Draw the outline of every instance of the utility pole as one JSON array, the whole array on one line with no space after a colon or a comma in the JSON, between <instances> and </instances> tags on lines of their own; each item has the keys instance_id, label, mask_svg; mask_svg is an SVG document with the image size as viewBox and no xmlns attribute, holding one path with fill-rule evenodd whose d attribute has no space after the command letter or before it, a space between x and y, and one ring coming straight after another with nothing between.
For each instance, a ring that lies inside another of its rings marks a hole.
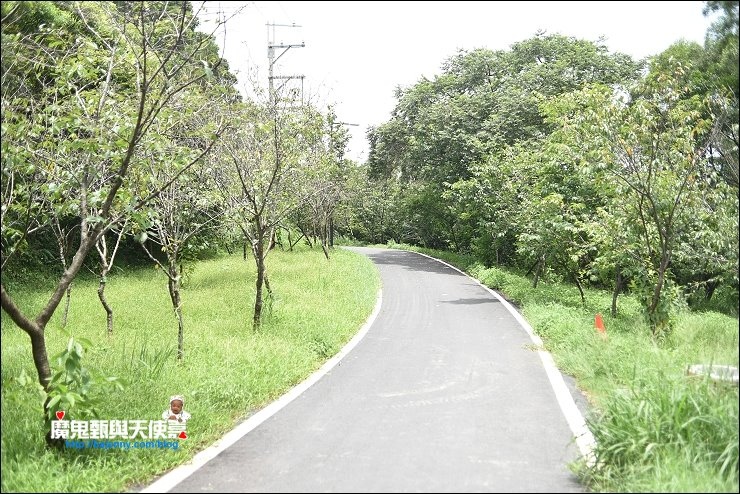
<instances>
[{"instance_id":1,"label":"utility pole","mask_svg":"<svg viewBox=\"0 0 740 494\"><path fill-rule=\"evenodd\" d=\"M291 79L301 79L301 99L303 104L303 85L304 75L275 76L273 73L274 64L291 48L298 48L305 47L305 41L300 44L275 44L275 27L302 27L295 24L283 24L267 23L268 35L268 56L269 78L269 97L271 104L277 105L277 92ZM274 79L284 80L284 82L275 90L274 83ZM275 49L282 50L276 58L275 53ZM269 31L272 27L272 33Z\"/></svg>"},{"instance_id":2,"label":"utility pole","mask_svg":"<svg viewBox=\"0 0 740 494\"><path fill-rule=\"evenodd\" d=\"M339 127L340 126L344 125L345 126L359 126L359 124L340 121L335 121L330 123L330 136L333 142L334 130L334 129ZM338 153L340 154L336 157L341 161L343 153ZM337 150L340 151L342 150Z\"/></svg>"}]
</instances>

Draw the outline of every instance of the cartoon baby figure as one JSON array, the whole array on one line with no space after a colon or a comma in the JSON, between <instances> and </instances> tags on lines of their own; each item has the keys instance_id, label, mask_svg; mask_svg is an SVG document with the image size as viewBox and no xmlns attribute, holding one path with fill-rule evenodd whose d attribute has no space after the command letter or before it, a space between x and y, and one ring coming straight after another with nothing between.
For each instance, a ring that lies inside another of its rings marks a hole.
<instances>
[{"instance_id":1,"label":"cartoon baby figure","mask_svg":"<svg viewBox=\"0 0 740 494\"><path fill-rule=\"evenodd\" d=\"M163 420L173 420L184 424L190 418L190 414L186 411L184 411L184 397L181 395L175 395L170 398L169 408L162 413Z\"/></svg>"}]
</instances>

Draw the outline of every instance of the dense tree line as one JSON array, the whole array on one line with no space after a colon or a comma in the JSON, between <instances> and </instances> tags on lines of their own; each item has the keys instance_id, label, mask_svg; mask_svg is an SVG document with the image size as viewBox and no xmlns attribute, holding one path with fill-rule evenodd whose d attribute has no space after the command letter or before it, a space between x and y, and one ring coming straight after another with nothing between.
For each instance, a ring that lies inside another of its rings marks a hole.
<instances>
[{"instance_id":1,"label":"dense tree line","mask_svg":"<svg viewBox=\"0 0 740 494\"><path fill-rule=\"evenodd\" d=\"M366 172L369 182L364 193L356 198L346 226L362 239L373 242L400 241L476 254L482 263L512 266L532 275L535 286L543 276L569 279L581 289L585 284L612 288L616 313L618 294L629 288L639 295L655 336L670 331L672 310L690 294L702 293L708 299L722 285L736 303L738 290L738 2L707 2L705 12L721 12L703 44L678 41L661 54L641 62L608 50L602 44L543 33L499 51L481 49L455 54L443 64L441 74L396 91L397 103L390 120L367 133L371 146Z\"/></svg>"}]
</instances>

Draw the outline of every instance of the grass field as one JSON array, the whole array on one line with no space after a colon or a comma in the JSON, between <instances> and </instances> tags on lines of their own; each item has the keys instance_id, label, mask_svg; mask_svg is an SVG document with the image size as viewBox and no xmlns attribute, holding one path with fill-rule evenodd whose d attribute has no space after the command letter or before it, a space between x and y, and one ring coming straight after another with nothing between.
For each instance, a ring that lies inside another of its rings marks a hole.
<instances>
[{"instance_id":1,"label":"grass field","mask_svg":"<svg viewBox=\"0 0 740 494\"><path fill-rule=\"evenodd\" d=\"M185 329L183 362L176 362L177 326L167 291L166 277L153 268L121 271L110 277L105 293L115 313L113 338L107 337L105 313L97 298L97 280L89 276L75 281L67 329L75 338L87 338L93 343L83 358L83 365L106 375L122 378L126 383L124 391L100 390L100 419L159 419L173 393L185 395L185 409L193 416L187 424L188 439L180 441L177 449L105 450L90 449L53 451L45 447L41 400L37 389L29 338L2 313L2 492L77 492L122 491L152 480L157 475L191 458L241 421L300 382L337 351L355 334L374 308L379 283L378 273L367 258L338 248L328 262L321 251L304 249L294 252L273 252L266 261L275 298L268 306L261 329L255 333L251 325L254 296L254 263L235 255L200 261L186 268L182 297ZM50 290L41 279L10 286L20 306L32 312L42 306ZM46 329L48 351L50 358L65 348L69 338L60 327L61 306Z\"/></svg>"}]
</instances>

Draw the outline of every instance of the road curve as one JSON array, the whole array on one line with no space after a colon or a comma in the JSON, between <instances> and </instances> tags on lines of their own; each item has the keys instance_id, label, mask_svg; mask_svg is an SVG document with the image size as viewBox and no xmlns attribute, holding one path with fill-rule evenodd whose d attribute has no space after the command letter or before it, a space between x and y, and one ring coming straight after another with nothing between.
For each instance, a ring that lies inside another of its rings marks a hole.
<instances>
[{"instance_id":1,"label":"road curve","mask_svg":"<svg viewBox=\"0 0 740 494\"><path fill-rule=\"evenodd\" d=\"M355 248L372 259L381 272L384 299L379 314L364 339L326 375L298 397L173 488L173 492L580 492L584 490L566 465L578 455L572 436L537 352L532 350L530 337L500 302L473 280L435 260L410 252L379 249Z\"/></svg>"}]
</instances>

